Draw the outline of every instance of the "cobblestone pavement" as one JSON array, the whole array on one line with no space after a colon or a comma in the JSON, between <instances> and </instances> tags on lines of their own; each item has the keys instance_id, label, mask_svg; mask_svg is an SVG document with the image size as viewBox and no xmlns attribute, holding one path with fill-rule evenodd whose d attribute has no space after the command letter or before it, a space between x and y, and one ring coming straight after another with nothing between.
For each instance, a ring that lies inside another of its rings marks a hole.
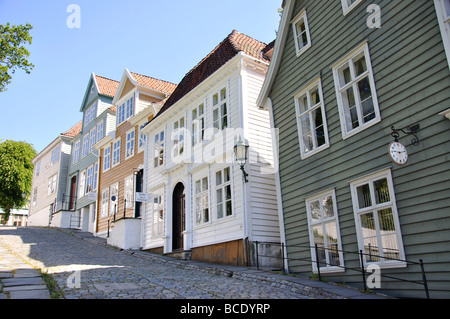
<instances>
[{"instance_id":1,"label":"cobblestone pavement","mask_svg":"<svg viewBox=\"0 0 450 319\"><path fill-rule=\"evenodd\" d=\"M288 280L289 276L269 275L265 276L262 272L246 268L228 267L189 261L181 261L166 257L139 251L123 251L107 246L103 240L89 235L60 229L0 227L0 243L19 255L35 268L48 273L55 279L65 299L215 299L317 299L366 298L359 291L351 289L344 290L340 287L318 283L310 285L298 281Z\"/></svg>"}]
</instances>

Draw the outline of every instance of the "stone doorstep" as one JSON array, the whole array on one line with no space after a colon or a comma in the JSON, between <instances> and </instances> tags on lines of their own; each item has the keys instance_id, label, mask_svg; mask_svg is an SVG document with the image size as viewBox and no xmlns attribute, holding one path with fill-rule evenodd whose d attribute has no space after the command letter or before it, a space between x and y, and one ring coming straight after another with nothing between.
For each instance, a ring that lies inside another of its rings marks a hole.
<instances>
[{"instance_id":1,"label":"stone doorstep","mask_svg":"<svg viewBox=\"0 0 450 319\"><path fill-rule=\"evenodd\" d=\"M35 269L16 269L14 276L14 278L27 278L40 277L41 275L39 270Z\"/></svg>"}]
</instances>

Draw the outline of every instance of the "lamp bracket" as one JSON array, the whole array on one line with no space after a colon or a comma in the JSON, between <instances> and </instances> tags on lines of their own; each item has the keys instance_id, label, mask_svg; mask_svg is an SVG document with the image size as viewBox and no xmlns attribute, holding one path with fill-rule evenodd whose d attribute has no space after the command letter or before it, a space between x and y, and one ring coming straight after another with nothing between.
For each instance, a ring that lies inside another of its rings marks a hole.
<instances>
[{"instance_id":1,"label":"lamp bracket","mask_svg":"<svg viewBox=\"0 0 450 319\"><path fill-rule=\"evenodd\" d=\"M394 137L395 141L398 142L398 138L400 137L399 131L406 135L413 135L413 139L411 141L412 145L417 146L419 145L419 139L416 133L420 131L420 124L417 123L406 127L405 128L397 129L393 126L391 126L391 130L392 130L391 136Z\"/></svg>"}]
</instances>

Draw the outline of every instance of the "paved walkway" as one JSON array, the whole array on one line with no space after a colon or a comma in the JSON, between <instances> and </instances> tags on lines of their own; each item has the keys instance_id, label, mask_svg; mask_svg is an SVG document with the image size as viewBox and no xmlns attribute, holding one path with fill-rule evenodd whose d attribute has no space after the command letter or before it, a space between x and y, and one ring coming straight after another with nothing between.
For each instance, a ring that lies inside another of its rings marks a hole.
<instances>
[{"instance_id":1,"label":"paved walkway","mask_svg":"<svg viewBox=\"0 0 450 319\"><path fill-rule=\"evenodd\" d=\"M0 285L0 298L49 298L49 294L44 294L42 290L42 282L38 282L37 269L49 273L55 279L65 299L221 299L387 299L387 297L374 294L365 294L356 289L315 281L305 278L283 275L265 271L242 267L224 266L193 261L185 261L141 251L124 251L108 246L104 239L94 237L88 233L60 229L0 227L0 270L0 281L3 285L3 291ZM20 283L21 275L28 279ZM22 289L12 287L28 287Z\"/></svg>"}]
</instances>

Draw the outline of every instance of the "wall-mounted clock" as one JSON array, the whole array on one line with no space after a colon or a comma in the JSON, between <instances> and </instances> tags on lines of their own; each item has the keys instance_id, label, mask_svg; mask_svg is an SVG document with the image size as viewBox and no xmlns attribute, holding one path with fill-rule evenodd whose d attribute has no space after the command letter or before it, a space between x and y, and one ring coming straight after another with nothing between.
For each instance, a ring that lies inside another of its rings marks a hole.
<instances>
[{"instance_id":1,"label":"wall-mounted clock","mask_svg":"<svg viewBox=\"0 0 450 319\"><path fill-rule=\"evenodd\" d=\"M394 141L390 143L389 148L389 154L393 162L401 166L406 164L408 160L408 153L406 147L401 143L397 141Z\"/></svg>"}]
</instances>

